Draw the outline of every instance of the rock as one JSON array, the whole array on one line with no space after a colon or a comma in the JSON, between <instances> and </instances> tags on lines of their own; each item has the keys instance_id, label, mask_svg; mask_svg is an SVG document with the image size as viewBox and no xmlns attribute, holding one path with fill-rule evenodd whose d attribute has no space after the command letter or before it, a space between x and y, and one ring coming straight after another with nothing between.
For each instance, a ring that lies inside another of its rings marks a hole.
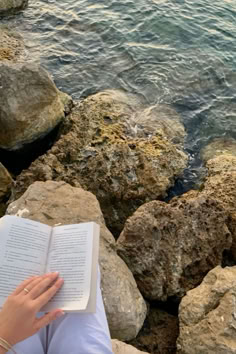
<instances>
[{"instance_id":1,"label":"rock","mask_svg":"<svg viewBox=\"0 0 236 354\"><path fill-rule=\"evenodd\" d=\"M157 308L151 307L148 315L146 319L143 327L135 339L128 343L134 346L140 350L144 350L149 352L153 354L176 354L176 341L179 334L178 317L170 314L162 310Z\"/></svg>"},{"instance_id":2,"label":"rock","mask_svg":"<svg viewBox=\"0 0 236 354\"><path fill-rule=\"evenodd\" d=\"M144 204L128 219L120 236L117 241L118 253L124 260L133 274L141 293L148 299L165 301L170 297L181 298L188 290L193 288L200 283L209 270L221 263L223 252L231 247L232 237L226 225L228 214L214 199L202 196L198 198L178 199L169 204L158 201L154 201Z\"/></svg>"},{"instance_id":3,"label":"rock","mask_svg":"<svg viewBox=\"0 0 236 354\"><path fill-rule=\"evenodd\" d=\"M71 100L69 96L59 91L46 71L38 65L30 63L9 63L3 60L0 64L0 147L9 150L16 150L20 148L25 144L33 141L40 137L44 136L54 128L64 117L64 107Z\"/></svg>"},{"instance_id":4,"label":"rock","mask_svg":"<svg viewBox=\"0 0 236 354\"><path fill-rule=\"evenodd\" d=\"M236 266L223 268L219 266L210 271L204 279L201 285L194 289L188 292L186 296L182 299L179 309L180 333L177 344L178 354L235 354L236 348L235 304L236 294Z\"/></svg>"},{"instance_id":5,"label":"rock","mask_svg":"<svg viewBox=\"0 0 236 354\"><path fill-rule=\"evenodd\" d=\"M28 0L0 0L0 15L10 12L12 12L24 9L28 4Z\"/></svg>"},{"instance_id":6,"label":"rock","mask_svg":"<svg viewBox=\"0 0 236 354\"><path fill-rule=\"evenodd\" d=\"M16 215L41 222L52 226L56 224L71 224L89 221L95 221L101 226L100 251L100 264L102 276L102 287L104 302L111 334L121 340L130 340L134 338L142 327L146 314L146 305L138 289L132 274L129 270L126 265L117 255L115 249L115 242L112 235L105 226L104 219L98 202L96 198L93 194L82 189L73 187L63 182L58 182L49 181L45 182L36 182L30 186L20 199L10 204L7 210L7 214Z\"/></svg>"},{"instance_id":7,"label":"rock","mask_svg":"<svg viewBox=\"0 0 236 354\"><path fill-rule=\"evenodd\" d=\"M112 349L114 353L115 354L138 354L145 353L147 352L140 351L136 349L136 348L132 346L122 342L116 339L113 339L112 342Z\"/></svg>"},{"instance_id":8,"label":"rock","mask_svg":"<svg viewBox=\"0 0 236 354\"><path fill-rule=\"evenodd\" d=\"M63 180L73 185L80 183L83 188L91 191L97 196L104 214L107 223L111 230L119 234L127 217L143 203L150 200L164 197L168 188L173 185L174 181L183 171L187 163L187 157L180 147L173 144L174 134L179 143L184 133L184 129L180 122L175 126L180 128L177 135L177 128L173 129L176 134L171 133L171 118L174 122L178 119L174 115L173 110L165 108L164 113L159 109L160 115L157 110L151 110L146 122L145 116L140 113L141 107L132 95L127 95L118 91L106 91L89 97L80 103L73 111L69 118L70 129L65 132L46 155L37 159L27 171L22 173L17 180L16 194L22 193L21 185L27 186L35 177L33 172L37 169L37 176L44 174L39 172L43 166L47 166L48 174L52 180ZM165 120L168 113L170 117L165 124ZM27 175L31 177L27 183ZM171 136L168 139L167 133ZM151 116L150 125L148 123Z\"/></svg>"},{"instance_id":9,"label":"rock","mask_svg":"<svg viewBox=\"0 0 236 354\"><path fill-rule=\"evenodd\" d=\"M201 157L204 162L206 162L209 160L221 155L231 155L236 157L236 141L235 139L225 138L219 138L215 139L209 144L201 151Z\"/></svg>"},{"instance_id":10,"label":"rock","mask_svg":"<svg viewBox=\"0 0 236 354\"><path fill-rule=\"evenodd\" d=\"M5 27L1 26L0 29L0 61L5 60L16 62L24 58L25 56L25 51L23 39L21 35L16 32L9 29Z\"/></svg>"},{"instance_id":11,"label":"rock","mask_svg":"<svg viewBox=\"0 0 236 354\"><path fill-rule=\"evenodd\" d=\"M13 180L11 176L5 167L0 163L0 202L4 200L5 198L9 196L12 184L13 184Z\"/></svg>"}]
</instances>

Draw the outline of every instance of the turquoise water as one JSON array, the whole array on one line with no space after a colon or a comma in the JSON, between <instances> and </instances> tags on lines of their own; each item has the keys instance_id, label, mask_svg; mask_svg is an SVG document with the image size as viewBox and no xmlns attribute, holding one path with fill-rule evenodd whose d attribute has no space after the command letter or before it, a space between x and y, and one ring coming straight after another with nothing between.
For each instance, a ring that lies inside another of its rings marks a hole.
<instances>
[{"instance_id":1,"label":"turquoise water","mask_svg":"<svg viewBox=\"0 0 236 354\"><path fill-rule=\"evenodd\" d=\"M236 1L230 0L177 0L173 1L157 0L96 0L62 0L36 1L30 0L28 9L14 17L2 20L22 32L25 38L30 60L39 62L47 68L53 76L57 86L77 99L107 88L120 88L142 95L149 104L166 103L175 107L181 115L188 134L185 147L191 156L187 179L195 178L200 164L198 153L199 149L215 137L223 136L236 138Z\"/></svg>"}]
</instances>

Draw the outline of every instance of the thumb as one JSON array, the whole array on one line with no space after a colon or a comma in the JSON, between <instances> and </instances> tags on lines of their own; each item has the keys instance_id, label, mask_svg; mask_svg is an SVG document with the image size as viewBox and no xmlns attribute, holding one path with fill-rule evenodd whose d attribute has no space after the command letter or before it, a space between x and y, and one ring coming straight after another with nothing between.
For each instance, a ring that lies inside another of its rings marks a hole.
<instances>
[{"instance_id":1,"label":"thumb","mask_svg":"<svg viewBox=\"0 0 236 354\"><path fill-rule=\"evenodd\" d=\"M64 314L63 310L58 309L53 311L52 311L46 314L40 318L38 319L36 319L36 325L37 329L40 329L46 326L56 319L64 315L65 313Z\"/></svg>"}]
</instances>

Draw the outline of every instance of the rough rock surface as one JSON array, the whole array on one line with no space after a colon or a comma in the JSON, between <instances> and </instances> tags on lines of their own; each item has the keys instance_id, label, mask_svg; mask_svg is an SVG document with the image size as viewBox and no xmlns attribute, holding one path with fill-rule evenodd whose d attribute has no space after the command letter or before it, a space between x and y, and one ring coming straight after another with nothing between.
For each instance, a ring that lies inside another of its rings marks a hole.
<instances>
[{"instance_id":1,"label":"rough rock surface","mask_svg":"<svg viewBox=\"0 0 236 354\"><path fill-rule=\"evenodd\" d=\"M3 60L14 61L12 62L18 61L24 58L25 54L25 51L23 39L21 35L16 32L9 29L1 26L0 29L0 61Z\"/></svg>"},{"instance_id":2,"label":"rough rock surface","mask_svg":"<svg viewBox=\"0 0 236 354\"><path fill-rule=\"evenodd\" d=\"M28 4L28 0L0 0L0 15L5 14L5 13L19 10L24 9Z\"/></svg>"},{"instance_id":3,"label":"rough rock surface","mask_svg":"<svg viewBox=\"0 0 236 354\"><path fill-rule=\"evenodd\" d=\"M205 163L209 160L221 155L231 155L236 157L236 141L235 139L223 138L218 138L216 139L215 139L209 144L201 151L201 158L202 158Z\"/></svg>"},{"instance_id":4,"label":"rough rock surface","mask_svg":"<svg viewBox=\"0 0 236 354\"><path fill-rule=\"evenodd\" d=\"M59 91L56 87L49 75L44 69L37 65L29 63L12 63L5 61L0 61L0 147L9 150L19 149L22 145L33 141L40 137L45 135L55 127L64 117L65 105L71 101L69 96Z\"/></svg>"},{"instance_id":5,"label":"rough rock surface","mask_svg":"<svg viewBox=\"0 0 236 354\"><path fill-rule=\"evenodd\" d=\"M178 317L170 314L160 309L151 307L143 327L135 339L128 343L141 350L147 351L152 354L176 354L176 341L179 334Z\"/></svg>"},{"instance_id":6,"label":"rough rock surface","mask_svg":"<svg viewBox=\"0 0 236 354\"><path fill-rule=\"evenodd\" d=\"M128 344L122 342L116 339L113 339L112 342L112 349L114 354L137 354L148 353L146 352L140 351L134 347Z\"/></svg>"},{"instance_id":7,"label":"rough rock surface","mask_svg":"<svg viewBox=\"0 0 236 354\"><path fill-rule=\"evenodd\" d=\"M157 201L147 203L140 207L127 221L118 241L118 253L124 260L134 275L140 290L146 298L153 300L160 300L164 301L169 297L176 297L181 298L187 291L200 283L209 270L221 263L223 251L231 248L232 238L226 224L228 214L214 199L203 197L177 200L170 204Z\"/></svg>"},{"instance_id":8,"label":"rough rock surface","mask_svg":"<svg viewBox=\"0 0 236 354\"><path fill-rule=\"evenodd\" d=\"M107 223L111 229L120 232L127 217L143 203L166 195L166 191L174 182L175 178L182 173L187 163L187 157L178 145L172 144L175 135L179 143L184 134L183 126L170 108L160 106L154 109L144 110L142 115L139 101L131 95L127 95L119 91L106 91L89 97L80 103L73 111L69 118L65 132L49 152L35 161L27 171L22 173L18 180L16 194L22 193L22 186L28 186L35 178L45 179L45 172L48 178L55 180L63 180L75 186L80 183L82 187L91 191L96 195L101 205Z\"/></svg>"},{"instance_id":9,"label":"rough rock surface","mask_svg":"<svg viewBox=\"0 0 236 354\"><path fill-rule=\"evenodd\" d=\"M178 354L236 354L236 267L227 267L223 269L219 266L208 273L201 285L194 289L188 292L186 296L182 299L179 310L180 329L180 333L177 344Z\"/></svg>"},{"instance_id":10,"label":"rough rock surface","mask_svg":"<svg viewBox=\"0 0 236 354\"><path fill-rule=\"evenodd\" d=\"M102 276L102 286L104 301L110 329L112 336L121 340L130 340L134 338L142 327L146 314L146 305L138 289L132 274L129 270L126 265L115 252L114 239L112 235L108 230L105 225L102 213L98 202L96 198L93 194L82 189L73 187L63 182L57 182L50 181L46 182L36 182L30 186L21 198L10 204L7 210L8 214L21 216L47 224L51 226L58 224L70 224L89 221L94 221L100 224L101 229L100 248L100 264Z\"/></svg>"},{"instance_id":11,"label":"rough rock surface","mask_svg":"<svg viewBox=\"0 0 236 354\"><path fill-rule=\"evenodd\" d=\"M8 195L9 195L13 181L12 177L11 176L5 167L0 163L0 202Z\"/></svg>"}]
</instances>

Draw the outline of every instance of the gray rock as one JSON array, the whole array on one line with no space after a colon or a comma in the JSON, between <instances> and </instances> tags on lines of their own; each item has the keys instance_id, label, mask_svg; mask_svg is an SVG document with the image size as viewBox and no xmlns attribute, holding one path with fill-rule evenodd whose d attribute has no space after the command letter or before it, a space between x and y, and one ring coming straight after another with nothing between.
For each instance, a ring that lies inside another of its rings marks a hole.
<instances>
[{"instance_id":1,"label":"gray rock","mask_svg":"<svg viewBox=\"0 0 236 354\"><path fill-rule=\"evenodd\" d=\"M0 0L0 14L5 14L5 13L17 11L25 8L28 4L28 0Z\"/></svg>"},{"instance_id":2,"label":"gray rock","mask_svg":"<svg viewBox=\"0 0 236 354\"><path fill-rule=\"evenodd\" d=\"M68 95L60 92L56 87L49 75L44 69L37 65L28 63L18 63L14 64L3 61L0 64L0 147L5 149L12 150L19 149L22 145L33 141L45 135L53 129L64 117L65 106L71 100Z\"/></svg>"},{"instance_id":3,"label":"gray rock","mask_svg":"<svg viewBox=\"0 0 236 354\"><path fill-rule=\"evenodd\" d=\"M127 221L118 241L118 253L124 260L132 272L140 290L147 299L164 301L170 297L181 298L187 291L200 283L209 270L221 263L223 252L231 247L232 238L227 226L228 213L213 199L204 197L175 200L171 204L155 201L144 204Z\"/></svg>"},{"instance_id":4,"label":"gray rock","mask_svg":"<svg viewBox=\"0 0 236 354\"><path fill-rule=\"evenodd\" d=\"M41 222L53 226L56 224L70 224L89 221L95 221L101 226L100 251L100 263L102 278L102 287L104 302L111 334L121 340L130 340L134 338L142 327L146 314L146 305L138 289L132 274L129 270L124 262L116 255L114 238L105 225L103 216L98 202L96 198L93 194L82 189L73 187L63 182L58 182L49 181L45 182L36 182L30 186L21 198L9 205L7 213L11 215L16 215Z\"/></svg>"},{"instance_id":5,"label":"gray rock","mask_svg":"<svg viewBox=\"0 0 236 354\"><path fill-rule=\"evenodd\" d=\"M180 334L177 342L178 354L236 354L236 328L235 324L236 318L236 267L227 267L223 269L219 266L207 274L202 283L196 288L188 292L186 296L182 299L179 309L180 330Z\"/></svg>"}]
</instances>

